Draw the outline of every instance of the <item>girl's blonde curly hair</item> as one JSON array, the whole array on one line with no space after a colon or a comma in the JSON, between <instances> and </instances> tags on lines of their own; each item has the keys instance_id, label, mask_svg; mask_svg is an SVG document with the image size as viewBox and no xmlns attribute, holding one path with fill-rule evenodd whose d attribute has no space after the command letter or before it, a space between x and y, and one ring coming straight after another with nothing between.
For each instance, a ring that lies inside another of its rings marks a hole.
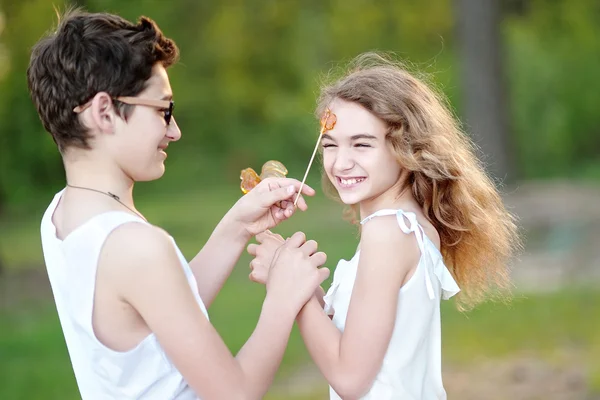
<instances>
[{"instance_id":1,"label":"girl's blonde curly hair","mask_svg":"<svg viewBox=\"0 0 600 400\"><path fill-rule=\"evenodd\" d=\"M385 122L389 128L387 140L399 163L409 173L407 183L423 211L440 235L442 253L446 264L462 289L458 297L460 308L469 308L482 300L495 289L493 294L502 294L510 285L508 262L520 245L520 241L514 216L506 210L498 191L475 154L475 146L461 128L443 96L414 76L401 64L374 53L367 53L356 58L344 76L333 83L322 87L315 115L320 118L329 104L336 99L357 103ZM323 183L327 193L338 199L337 193L324 173ZM356 223L357 207L351 207L348 212Z\"/></svg>"}]
</instances>

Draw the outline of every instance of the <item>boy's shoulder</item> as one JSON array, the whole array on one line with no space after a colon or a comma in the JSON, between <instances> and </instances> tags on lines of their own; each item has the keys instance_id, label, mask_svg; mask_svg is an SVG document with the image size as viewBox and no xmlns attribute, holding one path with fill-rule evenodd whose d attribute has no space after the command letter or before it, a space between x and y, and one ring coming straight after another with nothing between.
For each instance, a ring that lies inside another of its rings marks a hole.
<instances>
[{"instance_id":1,"label":"boy's shoulder","mask_svg":"<svg viewBox=\"0 0 600 400\"><path fill-rule=\"evenodd\" d=\"M132 220L121 224L114 229L108 237L105 244L105 248L112 251L123 252L131 256L146 256L157 255L162 252L169 251L173 244L171 236L163 229L154 225L135 220Z\"/></svg>"},{"instance_id":2,"label":"boy's shoulder","mask_svg":"<svg viewBox=\"0 0 600 400\"><path fill-rule=\"evenodd\" d=\"M145 223L123 223L115 229L107 238L102 249L98 266L110 275L114 281L129 282L135 282L140 275L166 276L170 273L177 271L173 266L181 263L174 240L168 233L161 228Z\"/></svg>"}]
</instances>

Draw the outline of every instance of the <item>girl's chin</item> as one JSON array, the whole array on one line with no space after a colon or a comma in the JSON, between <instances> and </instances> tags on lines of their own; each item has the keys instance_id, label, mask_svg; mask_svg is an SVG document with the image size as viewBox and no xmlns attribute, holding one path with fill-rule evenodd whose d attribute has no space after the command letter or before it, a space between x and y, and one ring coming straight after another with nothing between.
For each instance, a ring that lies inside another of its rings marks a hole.
<instances>
[{"instance_id":1,"label":"girl's chin","mask_svg":"<svg viewBox=\"0 0 600 400\"><path fill-rule=\"evenodd\" d=\"M358 204L363 199L356 196L351 196L346 194L342 194L338 192L338 195L340 199L345 205L349 205L350 206Z\"/></svg>"}]
</instances>

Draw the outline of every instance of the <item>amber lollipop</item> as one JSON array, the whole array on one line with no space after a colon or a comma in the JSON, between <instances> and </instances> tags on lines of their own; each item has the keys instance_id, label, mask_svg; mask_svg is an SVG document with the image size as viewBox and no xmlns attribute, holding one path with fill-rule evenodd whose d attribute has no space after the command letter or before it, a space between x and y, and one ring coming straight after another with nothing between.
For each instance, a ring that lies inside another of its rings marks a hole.
<instances>
[{"instance_id":1,"label":"amber lollipop","mask_svg":"<svg viewBox=\"0 0 600 400\"><path fill-rule=\"evenodd\" d=\"M242 170L240 176L241 182L240 187L243 194L246 194L256 186L261 180L258 174L251 168L247 168Z\"/></svg>"},{"instance_id":2,"label":"amber lollipop","mask_svg":"<svg viewBox=\"0 0 600 400\"><path fill-rule=\"evenodd\" d=\"M282 178L287 176L288 171L282 163L278 161L274 160L270 160L263 164L261 172L260 179L263 180L269 177L277 177Z\"/></svg>"},{"instance_id":3,"label":"amber lollipop","mask_svg":"<svg viewBox=\"0 0 600 400\"><path fill-rule=\"evenodd\" d=\"M328 109L327 108L324 114L320 121L321 129L314 149L308 165L298 193L294 202L295 207L302 191L302 189L313 161L315 156L322 137L324 133L328 131L333 129L337 121L337 116Z\"/></svg>"},{"instance_id":4,"label":"amber lollipop","mask_svg":"<svg viewBox=\"0 0 600 400\"><path fill-rule=\"evenodd\" d=\"M251 190L263 180L269 177L284 177L287 175L288 171L281 162L274 160L270 160L263 164L260 177L253 168L247 168L241 171L240 177L241 181L240 187L242 192L245 194Z\"/></svg>"}]
</instances>

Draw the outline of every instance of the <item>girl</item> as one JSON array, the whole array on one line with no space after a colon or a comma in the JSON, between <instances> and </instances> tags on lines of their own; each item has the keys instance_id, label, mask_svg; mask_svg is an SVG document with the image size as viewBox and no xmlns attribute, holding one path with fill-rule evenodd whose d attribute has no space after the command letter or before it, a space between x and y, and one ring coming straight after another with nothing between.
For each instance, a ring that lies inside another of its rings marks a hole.
<instances>
[{"instance_id":1,"label":"girl","mask_svg":"<svg viewBox=\"0 0 600 400\"><path fill-rule=\"evenodd\" d=\"M27 73L31 95L43 123L57 144L64 163L67 185L54 196L40 224L44 257L62 329L82 399L258 399L263 397L280 363L296 315L329 272L317 269L326 259L298 233L282 249L270 272L266 295L256 330L235 358L209 321L207 312L251 236L290 217L294 211L290 200L299 190L300 182L290 179L266 179L230 209L196 257L188 263L171 236L149 222L136 210L133 197L134 182L159 179L164 173L168 146L182 137L174 116L172 94L167 68L177 61L178 49L173 41L165 37L153 21L142 17L137 25L109 13L92 14L75 11L66 14L56 30L35 45ZM313 195L310 187L302 193ZM300 209L307 209L302 199Z\"/></svg>"},{"instance_id":2,"label":"girl","mask_svg":"<svg viewBox=\"0 0 600 400\"><path fill-rule=\"evenodd\" d=\"M487 177L473 152L473 147L439 95L400 66L375 55L367 54L358 58L353 69L344 77L322 90L317 109L318 118L328 110L338 118L335 127L322 136L322 154L325 183L360 219L360 242L356 253L349 261L341 260L336 267L333 282L326 295L318 291L300 312L297 321L309 353L329 383L331 399L446 399L441 370L440 300L452 297L462 288L459 298L461 306L473 306L492 288L506 288L508 282L507 261L518 243L516 227L491 180ZM253 256L251 279L263 281L268 271L264 268L282 238L267 232L258 236L259 245L249 245L248 250Z\"/></svg>"}]
</instances>

